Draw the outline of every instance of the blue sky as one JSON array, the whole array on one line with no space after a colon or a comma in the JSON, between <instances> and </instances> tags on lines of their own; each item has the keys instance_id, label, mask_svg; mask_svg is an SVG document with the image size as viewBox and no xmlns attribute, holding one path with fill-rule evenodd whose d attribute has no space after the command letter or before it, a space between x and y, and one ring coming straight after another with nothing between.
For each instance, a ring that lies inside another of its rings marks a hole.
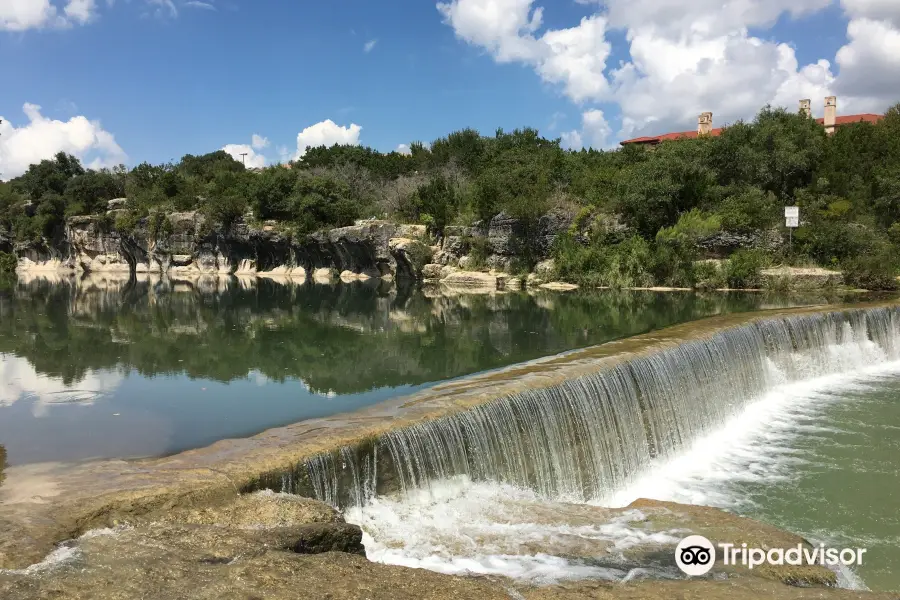
<instances>
[{"instance_id":1,"label":"blue sky","mask_svg":"<svg viewBox=\"0 0 900 600\"><path fill-rule=\"evenodd\" d=\"M717 124L750 116L767 101L795 106L800 97L812 97L816 107L827 94L838 93L846 110L881 110L900 97L900 89L865 83L899 75L900 3L887 0L715 0L607 0L449 0L441 6L426 0L300 2L213 0L206 6L175 0L0 0L0 55L3 67L0 106L0 170L5 175L21 169L22 162L62 148L90 159L158 162L250 142L253 133L269 139L269 146L255 149L270 162L298 154L298 132L329 119L340 127L361 126L357 141L387 151L414 140L427 141L468 125L489 134L497 127L535 126L549 136L563 135L567 145L609 147L632 135L694 127L697 113L713 109ZM80 115L116 141L81 139L63 127ZM44 2L52 12L24 17L16 5ZM40 126L28 127L25 104L40 105ZM866 40L882 35L881 50ZM67 2L79 5L66 14Z\"/></svg>"}]
</instances>

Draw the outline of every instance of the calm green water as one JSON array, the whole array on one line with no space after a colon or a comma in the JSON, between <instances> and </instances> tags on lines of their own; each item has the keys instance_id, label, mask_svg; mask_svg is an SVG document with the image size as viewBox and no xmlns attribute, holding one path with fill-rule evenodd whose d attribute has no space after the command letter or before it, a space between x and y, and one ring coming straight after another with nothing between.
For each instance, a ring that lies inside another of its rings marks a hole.
<instances>
[{"instance_id":1,"label":"calm green water","mask_svg":"<svg viewBox=\"0 0 900 600\"><path fill-rule=\"evenodd\" d=\"M33 280L0 287L0 441L10 465L107 457L131 457L161 455L210 444L219 439L251 435L271 427L350 410L412 392L433 383L720 313L817 302L822 298L777 299L757 294L711 294L639 292L431 297L416 289L360 284L330 286L281 284L271 281L210 280L201 284L185 282L59 281Z\"/></svg>"},{"instance_id":2,"label":"calm green water","mask_svg":"<svg viewBox=\"0 0 900 600\"><path fill-rule=\"evenodd\" d=\"M744 512L833 547L868 548L863 564L854 570L868 588L881 591L900 590L900 431L900 365L895 365L890 372L837 383L829 388L803 391L797 407L788 410L782 419L790 418L794 423L785 429L785 435L775 435L771 444L775 477L736 483L733 492Z\"/></svg>"}]
</instances>

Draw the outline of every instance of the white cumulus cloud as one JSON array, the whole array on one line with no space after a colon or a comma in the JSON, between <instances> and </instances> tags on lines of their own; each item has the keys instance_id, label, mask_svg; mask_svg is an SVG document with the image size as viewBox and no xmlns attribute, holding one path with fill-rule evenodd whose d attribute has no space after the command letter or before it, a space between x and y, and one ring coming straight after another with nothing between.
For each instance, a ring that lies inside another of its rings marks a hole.
<instances>
[{"instance_id":1,"label":"white cumulus cloud","mask_svg":"<svg viewBox=\"0 0 900 600\"><path fill-rule=\"evenodd\" d=\"M848 43L838 51L836 60L840 67L840 76L837 83L837 90L842 97L846 95L859 97L859 102L869 109L876 110L883 108L885 104L896 101L900 96L900 2L893 0L842 0L842 5L850 20L847 31Z\"/></svg>"},{"instance_id":2,"label":"white cumulus cloud","mask_svg":"<svg viewBox=\"0 0 900 600\"><path fill-rule=\"evenodd\" d=\"M399 144L395 151L400 154L407 155L411 155L411 150L410 145L406 144Z\"/></svg>"},{"instance_id":3,"label":"white cumulus cloud","mask_svg":"<svg viewBox=\"0 0 900 600\"><path fill-rule=\"evenodd\" d=\"M338 125L331 120L327 119L306 128L297 135L297 151L293 159L298 160L303 157L308 149L321 146L330 147L334 145L359 145L362 127L356 124L352 124L348 127Z\"/></svg>"},{"instance_id":4,"label":"white cumulus cloud","mask_svg":"<svg viewBox=\"0 0 900 600\"><path fill-rule=\"evenodd\" d=\"M575 130L561 133L562 144L565 148L576 150L586 147L597 149L606 149L614 145L611 141L612 130L602 110L598 109L589 109L582 114L582 131Z\"/></svg>"},{"instance_id":5,"label":"white cumulus cloud","mask_svg":"<svg viewBox=\"0 0 900 600\"><path fill-rule=\"evenodd\" d=\"M448 3L438 3L437 8L460 39L489 51L497 62L504 63L517 61L532 65L545 82L562 85L566 94L577 102L603 97L608 89L604 72L611 47L605 38L606 19L598 15L580 20L580 24L567 29L549 30L539 37L535 34L543 24L543 7L533 7L533 0L454 0Z\"/></svg>"},{"instance_id":6,"label":"white cumulus cloud","mask_svg":"<svg viewBox=\"0 0 900 600\"><path fill-rule=\"evenodd\" d=\"M378 40L376 38L365 43L363 49L365 53L369 53L370 52L374 49L377 44Z\"/></svg>"},{"instance_id":7,"label":"white cumulus cloud","mask_svg":"<svg viewBox=\"0 0 900 600\"><path fill-rule=\"evenodd\" d=\"M236 160L243 163L248 168L262 168L266 166L267 160L265 156L258 154L251 145L245 144L227 144L222 149ZM246 153L246 157L241 155Z\"/></svg>"},{"instance_id":8,"label":"white cumulus cloud","mask_svg":"<svg viewBox=\"0 0 900 600\"><path fill-rule=\"evenodd\" d=\"M562 148L572 150L581 150L584 146L584 141L579 131L573 130L574 131L564 132L560 134Z\"/></svg>"},{"instance_id":9,"label":"white cumulus cloud","mask_svg":"<svg viewBox=\"0 0 900 600\"><path fill-rule=\"evenodd\" d=\"M16 177L24 173L30 165L52 157L60 151L75 155L91 168L111 167L126 162L128 158L111 133L103 129L99 121L90 121L86 116L77 116L65 121L48 119L41 114L41 107L33 104L24 104L23 111L30 122L18 127L1 116L0 133L0 176L5 180Z\"/></svg>"},{"instance_id":10,"label":"white cumulus cloud","mask_svg":"<svg viewBox=\"0 0 900 600\"><path fill-rule=\"evenodd\" d=\"M59 2L55 4L47 0L0 0L0 30L15 31L22 31L52 27L57 28L63 28L78 24L84 24L92 20L96 13L97 8L95 0L69 0L65 3Z\"/></svg>"},{"instance_id":11,"label":"white cumulus cloud","mask_svg":"<svg viewBox=\"0 0 900 600\"><path fill-rule=\"evenodd\" d=\"M531 66L543 81L556 84L573 103L618 105L622 128L613 136L617 139L696 127L699 113L712 110L716 126L753 117L762 105L771 104L796 110L798 99L813 98L814 113L821 115L824 96L838 93L842 113L881 110L900 96L900 0L840 0L849 19L847 44L834 58L823 57L806 65L799 62L794 47L766 35L752 35L749 31L766 30L784 17L799 18L827 8L833 0L578 0L579 4L597 6L597 13L568 28L544 28L544 9L533 0L451 0L437 3L438 12L461 40L485 50L498 63L517 62ZM613 135L605 116L590 128L586 111L582 130L562 133L563 143L570 147L609 146ZM609 32L622 30L628 58L613 66L606 65L611 52Z\"/></svg>"},{"instance_id":12,"label":"white cumulus cloud","mask_svg":"<svg viewBox=\"0 0 900 600\"><path fill-rule=\"evenodd\" d=\"M875 20L889 21L895 27L900 27L900 3L895 0L841 0L841 4L847 14L852 18L867 18Z\"/></svg>"},{"instance_id":13,"label":"white cumulus cloud","mask_svg":"<svg viewBox=\"0 0 900 600\"><path fill-rule=\"evenodd\" d=\"M269 140L265 137L261 136L257 134L253 134L251 140L251 144L253 148L257 150L261 150L269 146Z\"/></svg>"}]
</instances>

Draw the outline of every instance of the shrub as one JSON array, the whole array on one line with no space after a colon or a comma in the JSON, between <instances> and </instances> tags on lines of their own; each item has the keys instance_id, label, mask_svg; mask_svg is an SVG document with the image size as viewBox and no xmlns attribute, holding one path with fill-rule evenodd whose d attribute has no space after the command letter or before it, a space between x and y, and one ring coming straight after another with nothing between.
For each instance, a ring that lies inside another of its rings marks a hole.
<instances>
[{"instance_id":1,"label":"shrub","mask_svg":"<svg viewBox=\"0 0 900 600\"><path fill-rule=\"evenodd\" d=\"M747 188L739 193L729 196L722 202L717 211L720 216L723 229L738 233L746 233L771 227L777 222L781 214L781 209L773 193L754 188Z\"/></svg>"},{"instance_id":2,"label":"shrub","mask_svg":"<svg viewBox=\"0 0 900 600\"><path fill-rule=\"evenodd\" d=\"M449 184L446 178L441 175L436 175L427 183L419 187L413 194L404 208L407 216L426 225L430 233L442 234L444 227L448 224L450 216L456 209L456 200L453 188Z\"/></svg>"},{"instance_id":3,"label":"shrub","mask_svg":"<svg viewBox=\"0 0 900 600\"><path fill-rule=\"evenodd\" d=\"M490 247L488 239L483 236L468 236L465 240L465 244L469 249L468 255L472 261L472 268L480 268L485 266L487 259L490 254Z\"/></svg>"},{"instance_id":4,"label":"shrub","mask_svg":"<svg viewBox=\"0 0 900 600\"><path fill-rule=\"evenodd\" d=\"M652 258L651 269L656 282L664 285L676 287L692 287L695 281L694 264L696 253L694 246L689 244L657 242Z\"/></svg>"},{"instance_id":5,"label":"shrub","mask_svg":"<svg viewBox=\"0 0 900 600\"><path fill-rule=\"evenodd\" d=\"M869 254L853 257L843 262L841 266L843 271L845 283L853 287L870 290L894 290L898 288L897 273L897 262L894 257L894 253L889 250L883 250L874 254Z\"/></svg>"},{"instance_id":6,"label":"shrub","mask_svg":"<svg viewBox=\"0 0 900 600\"><path fill-rule=\"evenodd\" d=\"M166 214L161 211L156 211L150 214L149 229L150 238L154 240L159 240L170 236L173 232L173 227Z\"/></svg>"},{"instance_id":7,"label":"shrub","mask_svg":"<svg viewBox=\"0 0 900 600\"><path fill-rule=\"evenodd\" d=\"M765 257L759 250L750 250L742 249L734 253L730 258L726 267L725 276L729 287L734 288L752 288L759 287L762 283L761 271L766 265Z\"/></svg>"},{"instance_id":8,"label":"shrub","mask_svg":"<svg viewBox=\"0 0 900 600\"><path fill-rule=\"evenodd\" d=\"M720 231L722 225L719 215L708 215L697 209L693 209L680 217L674 226L660 229L656 237L658 242L687 246L696 244L699 239Z\"/></svg>"},{"instance_id":9,"label":"shrub","mask_svg":"<svg viewBox=\"0 0 900 600\"><path fill-rule=\"evenodd\" d=\"M608 246L596 243L586 246L580 244L569 234L558 236L554 249L555 266L558 278L590 285L599 285L617 288L630 287L646 287L653 284L653 278L648 268L653 262L653 256L650 245L638 236L631 237L619 244Z\"/></svg>"},{"instance_id":10,"label":"shrub","mask_svg":"<svg viewBox=\"0 0 900 600\"><path fill-rule=\"evenodd\" d=\"M247 208L247 203L243 198L233 195L226 195L215 200L208 202L204 211L210 221L221 224L225 230L228 230L236 221L242 217Z\"/></svg>"},{"instance_id":11,"label":"shrub","mask_svg":"<svg viewBox=\"0 0 900 600\"><path fill-rule=\"evenodd\" d=\"M117 216L115 222L115 229L120 232L129 235L133 233L141 219L139 213L129 210L128 212L122 213Z\"/></svg>"},{"instance_id":12,"label":"shrub","mask_svg":"<svg viewBox=\"0 0 900 600\"><path fill-rule=\"evenodd\" d=\"M0 252L0 273L14 273L17 265L17 260L15 255L8 253Z\"/></svg>"},{"instance_id":13,"label":"shrub","mask_svg":"<svg viewBox=\"0 0 900 600\"><path fill-rule=\"evenodd\" d=\"M693 270L694 283L695 287L702 289L718 289L724 287L727 283L725 274L719 264L714 261L702 261L694 265Z\"/></svg>"}]
</instances>

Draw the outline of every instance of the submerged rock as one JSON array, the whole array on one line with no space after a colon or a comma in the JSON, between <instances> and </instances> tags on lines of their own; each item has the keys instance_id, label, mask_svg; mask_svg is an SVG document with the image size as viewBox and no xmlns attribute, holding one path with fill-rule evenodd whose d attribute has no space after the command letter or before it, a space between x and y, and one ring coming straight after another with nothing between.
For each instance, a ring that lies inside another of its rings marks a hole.
<instances>
[{"instance_id":1,"label":"submerged rock","mask_svg":"<svg viewBox=\"0 0 900 600\"><path fill-rule=\"evenodd\" d=\"M164 516L164 521L200 525L224 524L231 527L253 529L285 527L311 523L340 523L344 521L335 509L319 501L288 494L280 494L269 491L262 491L257 493L241 495L234 500L223 505L177 511L173 511Z\"/></svg>"}]
</instances>

